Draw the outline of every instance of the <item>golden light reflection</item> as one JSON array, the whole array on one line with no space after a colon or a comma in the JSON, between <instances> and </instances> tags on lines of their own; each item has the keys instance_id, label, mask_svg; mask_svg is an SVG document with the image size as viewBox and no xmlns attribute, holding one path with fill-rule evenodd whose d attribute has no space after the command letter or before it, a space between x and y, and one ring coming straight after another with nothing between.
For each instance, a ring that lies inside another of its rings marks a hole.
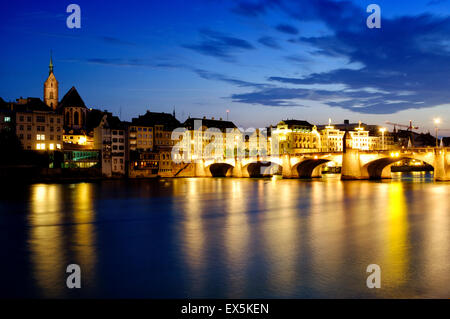
<instances>
[{"instance_id":1,"label":"golden light reflection","mask_svg":"<svg viewBox=\"0 0 450 319\"><path fill-rule=\"evenodd\" d=\"M398 286L406 282L408 273L409 258L408 233L407 206L403 186L403 184L399 182L394 182L389 184L388 191L388 219L387 217L388 228L387 237L384 244L385 246L385 260L382 265L383 273L383 282L384 282L393 287Z\"/></svg>"},{"instance_id":2,"label":"golden light reflection","mask_svg":"<svg viewBox=\"0 0 450 319\"><path fill-rule=\"evenodd\" d=\"M40 184L32 186L29 217L30 233L29 242L33 272L37 285L42 292L42 296L50 298L59 298L68 292L65 285L67 264L75 263L81 266L84 282L91 282L94 277L94 270L96 262L95 233L93 226L94 213L92 205L92 184L84 183L72 185L54 185ZM65 200L64 192L69 192L70 201Z\"/></svg>"},{"instance_id":3,"label":"golden light reflection","mask_svg":"<svg viewBox=\"0 0 450 319\"><path fill-rule=\"evenodd\" d=\"M266 183L264 189L263 196L258 196L261 203L267 213L264 217L265 221L262 225L262 238L266 252L266 257L269 261L270 269L270 273L267 279L270 286L274 289L282 287L279 291L281 296L290 296L300 283L298 282L301 275L298 271L297 263L299 251L300 235L297 231L299 227L298 210L297 212L298 193L292 192L292 184L294 181L283 183Z\"/></svg>"},{"instance_id":4,"label":"golden light reflection","mask_svg":"<svg viewBox=\"0 0 450 319\"><path fill-rule=\"evenodd\" d=\"M73 209L71 216L74 226L72 239L73 241L73 248L70 250L74 251L74 261L82 267L83 271L84 279L91 283L95 280L95 267L97 259L97 254L95 246L96 239L95 237L96 231L93 223L95 218L92 198L95 197L93 184L88 183L80 183L82 184L77 184L72 193Z\"/></svg>"},{"instance_id":5,"label":"golden light reflection","mask_svg":"<svg viewBox=\"0 0 450 319\"><path fill-rule=\"evenodd\" d=\"M342 263L344 251L346 247L346 241L353 233L344 231L345 223L352 219L352 211L347 211L343 203L346 189L343 188L345 184L340 181L335 181L331 180L325 183L319 182L314 182L310 185L311 189L311 204L312 208L310 217L309 232L316 234L315 239L311 241L309 249L313 252L311 260L314 269L319 269L323 277L329 280L331 279L326 277L332 274L338 276ZM333 246L333 250L328 248Z\"/></svg>"},{"instance_id":6,"label":"golden light reflection","mask_svg":"<svg viewBox=\"0 0 450 319\"><path fill-rule=\"evenodd\" d=\"M33 272L37 285L42 291L42 295L50 298L59 296L64 288L62 280L65 272L64 257L64 250L62 242L62 238L63 234L60 225L62 218L60 213L61 205L60 187L56 185L37 184L32 186L30 208L31 213L29 217L30 233L29 243L31 255L31 263L33 268Z\"/></svg>"},{"instance_id":7,"label":"golden light reflection","mask_svg":"<svg viewBox=\"0 0 450 319\"><path fill-rule=\"evenodd\" d=\"M429 200L425 203L427 208L423 211L424 217L424 253L423 264L425 265L424 280L427 284L426 288L430 296L439 296L443 298L450 298L450 293L448 280L442 280L449 277L450 261L450 234L449 230L450 224L450 206L448 200L450 194L449 185L445 185L434 184L428 195Z\"/></svg>"},{"instance_id":8,"label":"golden light reflection","mask_svg":"<svg viewBox=\"0 0 450 319\"><path fill-rule=\"evenodd\" d=\"M230 274L229 285L229 296L235 298L245 297L243 289L247 274L246 271L247 259L250 258L248 249L249 247L250 228L246 211L246 200L245 195L242 190L242 180L228 180L231 185L231 194L226 199L225 205L226 209L226 213L224 229L224 244L226 257L230 262L231 267L229 270Z\"/></svg>"},{"instance_id":9,"label":"golden light reflection","mask_svg":"<svg viewBox=\"0 0 450 319\"><path fill-rule=\"evenodd\" d=\"M204 223L201 206L201 201L198 194L198 183L202 182L202 179L196 179L192 178L186 180L187 184L186 195L183 201L179 202L180 207L176 208L183 213L182 231L181 232L182 249L185 261L187 265L187 272L190 276L193 283L190 287L193 291L193 295L198 295L202 290L205 283L205 279L204 275L205 271L205 255L206 237L203 223Z\"/></svg>"}]
</instances>

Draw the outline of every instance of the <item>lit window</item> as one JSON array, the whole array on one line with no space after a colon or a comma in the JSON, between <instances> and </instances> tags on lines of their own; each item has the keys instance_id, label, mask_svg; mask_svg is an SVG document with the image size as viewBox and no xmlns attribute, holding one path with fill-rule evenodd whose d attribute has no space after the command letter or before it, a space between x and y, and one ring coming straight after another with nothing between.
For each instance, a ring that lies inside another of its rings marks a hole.
<instances>
[{"instance_id":1,"label":"lit window","mask_svg":"<svg viewBox=\"0 0 450 319\"><path fill-rule=\"evenodd\" d=\"M9 117L4 117L4 122L11 122L11 118Z\"/></svg>"},{"instance_id":2,"label":"lit window","mask_svg":"<svg viewBox=\"0 0 450 319\"><path fill-rule=\"evenodd\" d=\"M61 149L61 144L56 144L57 149Z\"/></svg>"},{"instance_id":3,"label":"lit window","mask_svg":"<svg viewBox=\"0 0 450 319\"><path fill-rule=\"evenodd\" d=\"M50 144L49 148L50 150L54 150L54 144Z\"/></svg>"}]
</instances>

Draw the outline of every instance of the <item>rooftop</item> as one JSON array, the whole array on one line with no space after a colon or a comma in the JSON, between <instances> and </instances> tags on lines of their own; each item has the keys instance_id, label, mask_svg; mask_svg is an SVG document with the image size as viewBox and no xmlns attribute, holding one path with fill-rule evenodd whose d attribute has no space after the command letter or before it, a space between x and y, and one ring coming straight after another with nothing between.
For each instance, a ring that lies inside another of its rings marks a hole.
<instances>
[{"instance_id":1,"label":"rooftop","mask_svg":"<svg viewBox=\"0 0 450 319\"><path fill-rule=\"evenodd\" d=\"M81 107L86 108L86 106L84 102L77 91L75 87L72 87L64 96L60 102L58 107L60 108L65 107Z\"/></svg>"}]
</instances>

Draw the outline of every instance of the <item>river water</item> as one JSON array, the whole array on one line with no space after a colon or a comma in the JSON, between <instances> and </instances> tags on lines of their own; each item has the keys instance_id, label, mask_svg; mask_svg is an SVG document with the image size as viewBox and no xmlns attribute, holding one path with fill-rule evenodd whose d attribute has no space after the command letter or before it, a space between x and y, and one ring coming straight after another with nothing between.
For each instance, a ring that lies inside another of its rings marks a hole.
<instances>
[{"instance_id":1,"label":"river water","mask_svg":"<svg viewBox=\"0 0 450 319\"><path fill-rule=\"evenodd\" d=\"M391 181L340 181L338 176L330 175L318 180L195 178L64 184L37 184L2 188L0 198L0 297L77 298L81 297L146 298L356 298L450 297L450 183L434 183L431 174L415 173L407 175L394 174ZM78 264L81 268L82 288L69 290L66 286L66 268L68 264ZM369 289L366 285L368 264L378 264L381 268L381 289Z\"/></svg>"}]
</instances>

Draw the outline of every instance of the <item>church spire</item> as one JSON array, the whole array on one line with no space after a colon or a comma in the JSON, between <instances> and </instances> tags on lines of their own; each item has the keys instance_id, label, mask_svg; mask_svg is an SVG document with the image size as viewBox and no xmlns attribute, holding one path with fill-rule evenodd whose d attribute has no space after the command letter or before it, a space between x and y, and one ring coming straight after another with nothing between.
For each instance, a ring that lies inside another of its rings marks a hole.
<instances>
[{"instance_id":1,"label":"church spire","mask_svg":"<svg viewBox=\"0 0 450 319\"><path fill-rule=\"evenodd\" d=\"M50 51L50 55L49 70L49 74L53 73L53 69L52 54L52 50Z\"/></svg>"},{"instance_id":2,"label":"church spire","mask_svg":"<svg viewBox=\"0 0 450 319\"><path fill-rule=\"evenodd\" d=\"M48 77L44 84L44 101L47 105L53 109L57 109L56 108L58 104L58 81L57 81L53 72L52 50L50 52L49 73Z\"/></svg>"}]
</instances>

